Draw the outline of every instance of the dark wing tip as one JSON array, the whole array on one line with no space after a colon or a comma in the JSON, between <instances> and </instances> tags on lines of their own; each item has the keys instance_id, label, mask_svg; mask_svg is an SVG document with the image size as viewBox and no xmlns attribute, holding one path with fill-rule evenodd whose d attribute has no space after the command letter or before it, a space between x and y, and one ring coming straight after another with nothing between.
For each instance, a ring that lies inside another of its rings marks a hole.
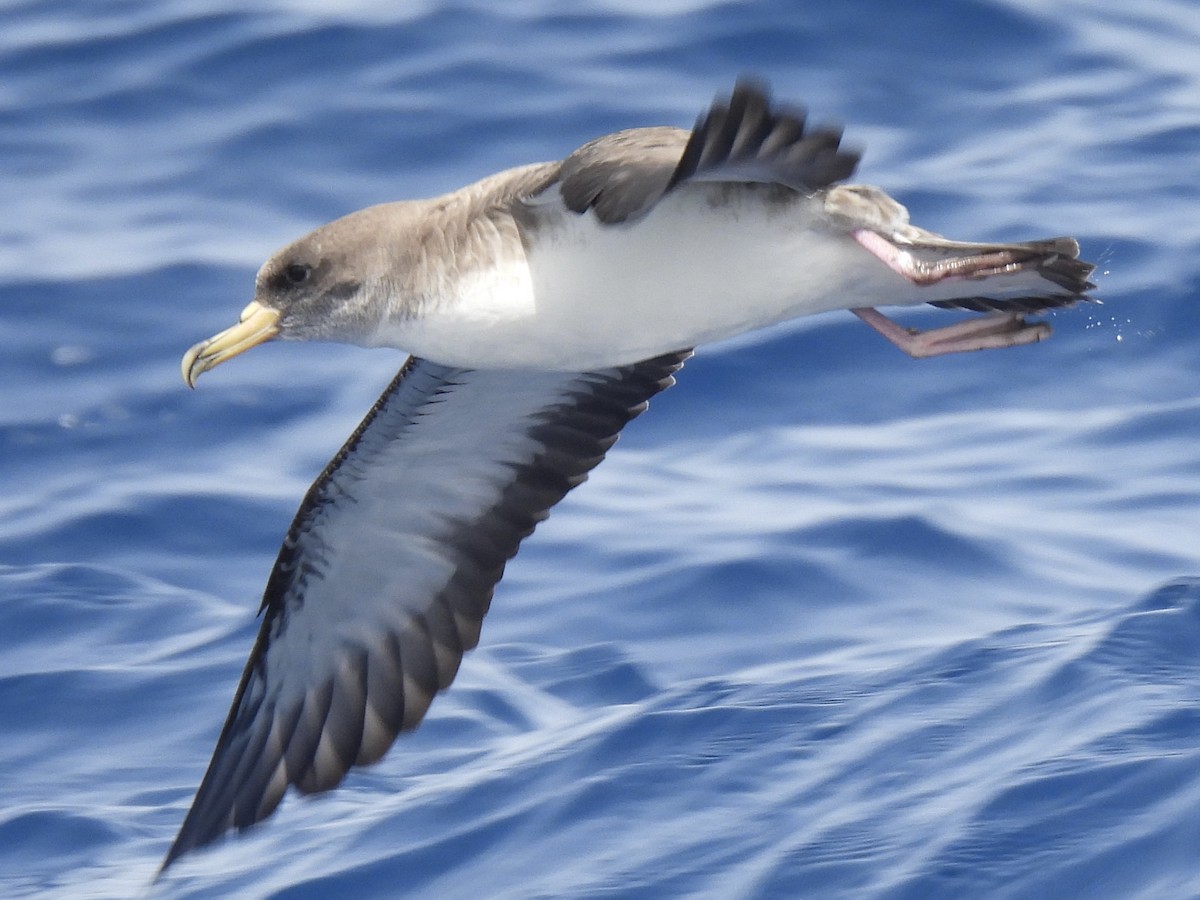
<instances>
[{"instance_id":1,"label":"dark wing tip","mask_svg":"<svg viewBox=\"0 0 1200 900\"><path fill-rule=\"evenodd\" d=\"M646 214L669 190L686 181L775 184L808 193L850 177L861 154L841 146L842 129L832 126L807 128L804 110L772 101L766 83L746 76L738 80L728 101L717 100L698 120L690 134L675 128L638 128L607 135L585 144L563 160L559 172L560 194L565 207L579 214L593 209L600 223L612 225L634 220Z\"/></svg>"},{"instance_id":2,"label":"dark wing tip","mask_svg":"<svg viewBox=\"0 0 1200 900\"><path fill-rule=\"evenodd\" d=\"M777 183L799 190L818 190L852 176L861 155L858 151L841 146L842 130L834 126L807 127L807 114L802 108L773 102L766 82L754 76L741 76L727 102L718 99L697 121L675 171L668 184L668 189L686 180L709 177L714 180L741 180Z\"/></svg>"}]
</instances>

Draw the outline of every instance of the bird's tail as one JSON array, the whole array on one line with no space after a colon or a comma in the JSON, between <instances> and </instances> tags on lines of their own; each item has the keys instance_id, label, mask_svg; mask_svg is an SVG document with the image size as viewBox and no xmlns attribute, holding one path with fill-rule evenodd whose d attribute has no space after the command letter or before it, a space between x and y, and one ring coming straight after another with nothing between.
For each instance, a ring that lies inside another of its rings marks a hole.
<instances>
[{"instance_id":1,"label":"bird's tail","mask_svg":"<svg viewBox=\"0 0 1200 900\"><path fill-rule=\"evenodd\" d=\"M1073 238L1063 237L1016 243L975 243L950 240L910 225L905 225L886 235L868 227L850 232L858 243L915 287L910 296L895 301L901 305L924 302L943 308L957 308L975 311L1032 312L1066 306L1088 299L1087 292L1096 287L1087 279L1096 267L1078 258L1079 245Z\"/></svg>"},{"instance_id":2,"label":"bird's tail","mask_svg":"<svg viewBox=\"0 0 1200 900\"><path fill-rule=\"evenodd\" d=\"M923 267L946 272L938 281L954 287L959 296L929 301L934 306L979 311L1031 312L1067 306L1090 299L1086 294L1096 286L1088 280L1096 266L1078 258L1080 250L1078 242L1069 236L1011 244L966 243L937 238L916 241L908 248L910 255Z\"/></svg>"}]
</instances>

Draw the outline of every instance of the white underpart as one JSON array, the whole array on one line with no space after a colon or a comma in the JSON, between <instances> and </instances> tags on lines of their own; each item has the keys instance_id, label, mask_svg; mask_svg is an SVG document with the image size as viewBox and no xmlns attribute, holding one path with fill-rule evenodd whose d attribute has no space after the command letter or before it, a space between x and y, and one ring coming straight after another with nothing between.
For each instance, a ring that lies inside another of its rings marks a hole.
<instances>
[{"instance_id":1,"label":"white underpart","mask_svg":"<svg viewBox=\"0 0 1200 900\"><path fill-rule=\"evenodd\" d=\"M762 192L731 193L720 186L696 184L674 190L638 222L603 226L591 212L580 215L562 209L557 199L540 205L545 221L535 230L528 254L506 242L497 247L496 264L460 280L457 293L419 319L389 327L379 340L440 363L478 367L530 367L580 370L623 364L721 339L792 318L838 309L879 305L909 305L969 295L980 290L958 279L917 287L862 247L847 231L830 226L818 197L798 197L791 202L767 201Z\"/></svg>"}]
</instances>

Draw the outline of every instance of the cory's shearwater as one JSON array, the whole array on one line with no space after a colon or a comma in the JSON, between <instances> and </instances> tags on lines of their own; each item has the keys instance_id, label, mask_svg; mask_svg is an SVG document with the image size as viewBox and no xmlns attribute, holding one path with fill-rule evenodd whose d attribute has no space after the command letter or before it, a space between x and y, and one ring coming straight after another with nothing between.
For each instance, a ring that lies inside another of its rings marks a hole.
<instances>
[{"instance_id":1,"label":"cory's shearwater","mask_svg":"<svg viewBox=\"0 0 1200 900\"><path fill-rule=\"evenodd\" d=\"M162 868L193 849L270 816L290 784L306 794L332 789L351 767L380 760L399 732L418 725L435 694L452 683L464 652L475 646L495 586L523 538L602 459L623 427L672 381L693 347L795 317L847 308L914 357L1040 341L1050 329L1023 314L1084 300L1093 266L1081 261L1071 237L994 245L951 241L909 224L905 209L876 187L842 184L858 163L834 127L808 127L802 110L771 102L763 85L745 79L689 131L668 127L637 128L599 137L560 160L505 170L443 197L372 206L321 227L273 255L257 274L255 297L233 327L189 349L182 362L185 382L270 339L329 340L399 348L411 354L369 414L311 487L286 537L263 596L261 628L205 777ZM922 334L899 326L871 307L926 303L984 313Z\"/></svg>"}]
</instances>

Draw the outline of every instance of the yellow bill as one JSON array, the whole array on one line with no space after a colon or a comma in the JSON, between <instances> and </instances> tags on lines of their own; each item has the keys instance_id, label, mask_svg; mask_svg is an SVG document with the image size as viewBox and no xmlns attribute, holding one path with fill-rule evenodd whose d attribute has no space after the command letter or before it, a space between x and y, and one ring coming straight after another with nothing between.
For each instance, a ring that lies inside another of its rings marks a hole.
<instances>
[{"instance_id":1,"label":"yellow bill","mask_svg":"<svg viewBox=\"0 0 1200 900\"><path fill-rule=\"evenodd\" d=\"M278 333L279 312L252 301L241 313L237 324L191 347L184 355L181 366L183 379L191 389L200 375L225 361L275 337Z\"/></svg>"}]
</instances>

